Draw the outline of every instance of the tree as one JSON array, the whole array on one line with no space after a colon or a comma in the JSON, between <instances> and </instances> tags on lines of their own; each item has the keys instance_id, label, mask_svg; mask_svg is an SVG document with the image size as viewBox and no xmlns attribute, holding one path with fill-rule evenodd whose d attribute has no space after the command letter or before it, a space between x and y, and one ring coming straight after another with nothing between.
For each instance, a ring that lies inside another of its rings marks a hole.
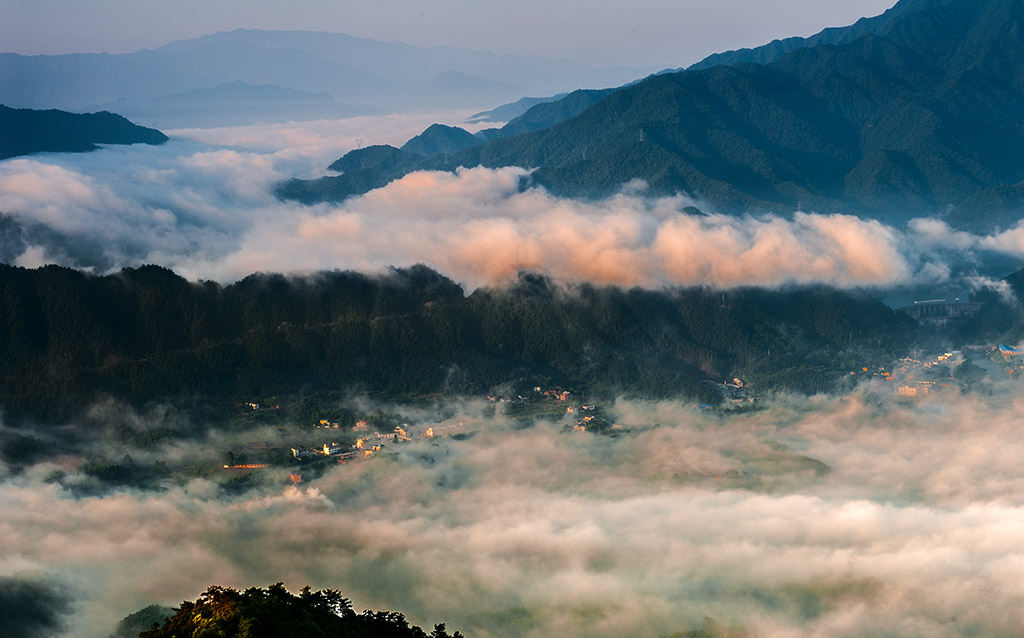
<instances>
[{"instance_id":1,"label":"tree","mask_svg":"<svg viewBox=\"0 0 1024 638\"><path fill-rule=\"evenodd\" d=\"M290 593L281 582L265 588L252 587L243 591L212 585L195 602L184 601L164 623L140 634L140 638L219 638L225 636L244 638L428 638L421 628L409 624L402 613L387 611L367 611L355 615L350 601L338 591L330 589L314 591L308 586L303 587L298 596ZM458 632L449 637L444 624L438 624L431 638L462 638Z\"/></svg>"},{"instance_id":2,"label":"tree","mask_svg":"<svg viewBox=\"0 0 1024 638\"><path fill-rule=\"evenodd\" d=\"M457 631L451 635L448 634L444 623L439 623L434 625L434 628L428 638L463 638L461 634Z\"/></svg>"}]
</instances>

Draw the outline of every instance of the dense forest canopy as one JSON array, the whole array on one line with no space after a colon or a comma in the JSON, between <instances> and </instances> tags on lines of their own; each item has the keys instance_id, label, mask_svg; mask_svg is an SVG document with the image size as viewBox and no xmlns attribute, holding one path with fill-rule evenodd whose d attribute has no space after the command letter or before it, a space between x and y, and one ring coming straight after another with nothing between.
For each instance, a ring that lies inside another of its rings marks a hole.
<instances>
[{"instance_id":1,"label":"dense forest canopy","mask_svg":"<svg viewBox=\"0 0 1024 638\"><path fill-rule=\"evenodd\" d=\"M180 398L238 400L281 393L344 389L391 397L431 394L482 394L499 384L544 382L613 393L652 397L682 396L716 402L716 391L701 382L741 376L757 379L764 389L778 387L810 392L829 390L839 376L866 359L902 355L915 340L929 337L909 317L895 312L868 294L817 286L775 290L688 288L653 290L558 284L542 276L524 274L510 286L478 289L468 294L456 283L422 265L374 275L335 271L297 277L257 273L231 285L187 281L164 267L144 266L101 277L53 265L35 270L0 265L0 307L5 318L0 337L0 403L9 416L64 420L100 397L110 396L132 403ZM976 330L995 334L1004 322L996 309L975 320Z\"/></svg>"}]
</instances>

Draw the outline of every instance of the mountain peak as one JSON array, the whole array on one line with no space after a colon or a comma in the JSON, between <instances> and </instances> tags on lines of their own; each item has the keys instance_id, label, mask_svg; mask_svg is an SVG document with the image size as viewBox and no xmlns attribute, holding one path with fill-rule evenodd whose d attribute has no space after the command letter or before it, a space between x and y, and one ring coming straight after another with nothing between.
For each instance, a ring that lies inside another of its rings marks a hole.
<instances>
[{"instance_id":1,"label":"mountain peak","mask_svg":"<svg viewBox=\"0 0 1024 638\"><path fill-rule=\"evenodd\" d=\"M435 123L401 147L401 150L425 156L441 153L453 153L480 143L479 139L464 129Z\"/></svg>"},{"instance_id":2,"label":"mountain peak","mask_svg":"<svg viewBox=\"0 0 1024 638\"><path fill-rule=\"evenodd\" d=\"M768 49L743 53L749 63L711 66L653 76L613 92L553 126L524 135L498 138L447 157L426 158L405 165L408 170L466 165L531 167L533 182L557 194L576 197L607 197L634 179L644 180L651 194L684 194L705 202L709 209L727 213L790 212L799 208L855 213L896 223L916 216L941 216L954 226L985 230L1017 221L1024 202L1012 195L1024 181L1024 130L1020 117L1024 104L1024 0L904 0L881 16L803 40L778 42ZM557 110L569 98L533 107ZM749 57L775 57L769 64L750 64Z\"/></svg>"}]
</instances>

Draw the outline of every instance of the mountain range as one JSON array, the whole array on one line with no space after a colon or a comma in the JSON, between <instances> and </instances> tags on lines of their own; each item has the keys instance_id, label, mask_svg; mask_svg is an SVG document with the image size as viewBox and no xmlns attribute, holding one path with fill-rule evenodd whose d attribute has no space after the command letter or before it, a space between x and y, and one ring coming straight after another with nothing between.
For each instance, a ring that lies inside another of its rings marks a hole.
<instances>
[{"instance_id":1,"label":"mountain range","mask_svg":"<svg viewBox=\"0 0 1024 638\"><path fill-rule=\"evenodd\" d=\"M477 123L486 122L505 123L524 114L534 106L543 103L557 101L563 98L568 94L563 93L552 96L542 97L523 97L516 101L474 114L467 118L467 123Z\"/></svg>"},{"instance_id":2,"label":"mountain range","mask_svg":"<svg viewBox=\"0 0 1024 638\"><path fill-rule=\"evenodd\" d=\"M547 95L581 87L614 87L653 70L649 68L597 68L581 63L524 55L507 55L445 47L423 48L396 42L382 42L335 33L245 30L240 29L167 44L155 49L123 54L20 55L12 53L0 53L0 103L23 108L58 108L77 112L126 100L133 118L150 125L166 128L170 125L160 117L184 94L239 83L313 94L326 93L349 109L367 113L383 110L388 112L419 111L442 108L486 108L530 94Z\"/></svg>"},{"instance_id":3,"label":"mountain range","mask_svg":"<svg viewBox=\"0 0 1024 638\"><path fill-rule=\"evenodd\" d=\"M293 180L282 185L278 195L302 201L339 200L378 186L415 169L449 170L457 166L519 166L533 169L531 182L559 195L588 198L608 196L633 180L643 179L652 195L683 193L702 203L702 208L728 213L789 213L798 209L851 213L897 223L918 216L940 217L958 228L989 231L1017 223L1024 205L1024 0L902 0L885 14L808 38L778 41L761 48L714 56L687 70L657 74L605 94L581 109L566 108L579 94L534 106L516 120L528 120L538 109L553 114L543 127L478 143L454 153L392 155L394 161L366 170L310 181ZM363 148L353 155L377 153Z\"/></svg>"},{"instance_id":4,"label":"mountain range","mask_svg":"<svg viewBox=\"0 0 1024 638\"><path fill-rule=\"evenodd\" d=\"M108 111L118 113L136 122L148 125L158 125L164 128L206 128L257 123L339 118L380 113L375 109L342 104L325 92L313 93L282 88L275 85L251 85L238 80L208 88L195 89L177 94L143 98L123 98L90 107L87 111Z\"/></svg>"}]
</instances>

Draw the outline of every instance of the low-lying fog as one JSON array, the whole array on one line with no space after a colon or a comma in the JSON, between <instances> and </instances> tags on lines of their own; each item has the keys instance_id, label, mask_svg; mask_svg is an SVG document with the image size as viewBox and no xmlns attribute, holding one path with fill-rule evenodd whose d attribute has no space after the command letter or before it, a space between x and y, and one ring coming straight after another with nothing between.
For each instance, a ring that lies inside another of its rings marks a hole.
<instances>
[{"instance_id":1,"label":"low-lying fog","mask_svg":"<svg viewBox=\"0 0 1024 638\"><path fill-rule=\"evenodd\" d=\"M627 185L619 196L591 204L554 197L539 189L518 190L526 169L463 169L454 174L422 171L342 204L307 206L275 199L272 186L286 178L323 176L329 163L355 146L389 142L397 147L435 120L459 125L466 114L447 114L365 117L340 120L170 132L173 140L162 146L111 146L89 154L43 154L0 162L0 261L28 266L56 263L100 272L148 263L164 265L187 277L232 282L256 271L303 272L334 268L368 270L424 263L471 287L501 281L523 268L571 280L620 285L706 284L719 286L823 283L846 287L944 283L954 274L978 267L983 257L1024 255L1024 224L983 236L954 231L939 220L917 219L899 228L830 211L797 212L789 217L759 216L689 215L683 212L689 205L704 206L681 197L645 197L643 183Z\"/></svg>"},{"instance_id":2,"label":"low-lying fog","mask_svg":"<svg viewBox=\"0 0 1024 638\"><path fill-rule=\"evenodd\" d=\"M488 418L480 405L464 404L449 421L461 420L472 437L417 439L388 447L383 455L334 467L318 479L291 486L285 469L264 475L263 487L232 497L204 478L160 491L119 490L86 497L44 479L56 466L46 462L0 482L0 574L10 575L3 587L31 587L51 597L53 615L75 624L71 635L105 635L122 616L155 602L171 605L194 598L212 583L242 588L282 581L295 592L302 586L338 588L360 608L400 610L421 627L442 621L469 636L660 636L699 627L706 615L759 637L1020 636L1024 629L1024 439L1020 436L1021 392L1005 387L992 396L943 395L916 402L896 402L889 391L867 386L848 396L772 400L764 410L725 416L676 403L617 403L612 410L626 433L616 437L562 431L563 422L522 427L498 414ZM223 454L224 441L213 435L192 452Z\"/></svg>"}]
</instances>

